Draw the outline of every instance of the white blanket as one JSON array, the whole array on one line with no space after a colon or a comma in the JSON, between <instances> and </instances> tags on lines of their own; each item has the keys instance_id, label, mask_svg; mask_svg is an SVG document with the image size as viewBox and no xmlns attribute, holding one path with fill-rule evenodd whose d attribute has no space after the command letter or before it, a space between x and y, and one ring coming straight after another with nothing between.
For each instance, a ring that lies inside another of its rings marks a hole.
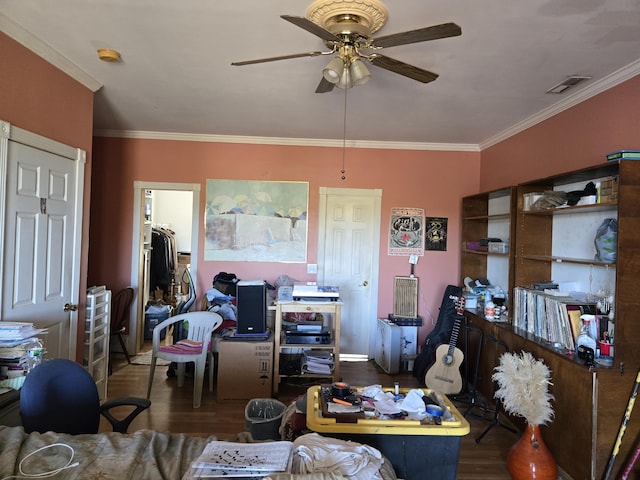
<instances>
[{"instance_id":1,"label":"white blanket","mask_svg":"<svg viewBox=\"0 0 640 480\"><path fill-rule=\"evenodd\" d=\"M381 453L376 449L367 445L322 436L316 433L310 433L297 438L294 442L294 449L293 468L294 472L301 473L337 472L351 480L381 480L380 469L384 461Z\"/></svg>"}]
</instances>

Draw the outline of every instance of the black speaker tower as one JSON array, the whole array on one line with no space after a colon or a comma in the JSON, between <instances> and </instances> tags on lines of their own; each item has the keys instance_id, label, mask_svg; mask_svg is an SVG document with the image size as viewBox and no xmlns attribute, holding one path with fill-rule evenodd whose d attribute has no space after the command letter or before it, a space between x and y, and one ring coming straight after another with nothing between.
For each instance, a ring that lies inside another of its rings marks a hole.
<instances>
[{"instance_id":1,"label":"black speaker tower","mask_svg":"<svg viewBox=\"0 0 640 480\"><path fill-rule=\"evenodd\" d=\"M257 335L265 333L267 329L266 324L266 282L262 280L254 281L241 281L237 282L237 334L244 335L249 335L253 334Z\"/></svg>"}]
</instances>

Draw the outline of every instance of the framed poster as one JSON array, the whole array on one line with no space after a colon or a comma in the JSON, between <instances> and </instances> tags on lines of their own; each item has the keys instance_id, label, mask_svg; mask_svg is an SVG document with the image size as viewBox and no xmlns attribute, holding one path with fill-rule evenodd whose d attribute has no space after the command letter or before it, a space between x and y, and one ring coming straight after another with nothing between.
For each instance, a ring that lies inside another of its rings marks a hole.
<instances>
[{"instance_id":1,"label":"framed poster","mask_svg":"<svg viewBox=\"0 0 640 480\"><path fill-rule=\"evenodd\" d=\"M218 180L208 179L206 185L205 231L204 256L205 261L245 261L306 263L307 244L308 182L251 181L243 180Z\"/></svg>"},{"instance_id":2,"label":"framed poster","mask_svg":"<svg viewBox=\"0 0 640 480\"><path fill-rule=\"evenodd\" d=\"M426 223L426 250L433 251L446 251L447 241L447 226L448 220L447 218L431 217L427 217L425 221Z\"/></svg>"},{"instance_id":3,"label":"framed poster","mask_svg":"<svg viewBox=\"0 0 640 480\"><path fill-rule=\"evenodd\" d=\"M424 255L424 209L416 208L392 208L390 220L389 244L388 255Z\"/></svg>"}]
</instances>

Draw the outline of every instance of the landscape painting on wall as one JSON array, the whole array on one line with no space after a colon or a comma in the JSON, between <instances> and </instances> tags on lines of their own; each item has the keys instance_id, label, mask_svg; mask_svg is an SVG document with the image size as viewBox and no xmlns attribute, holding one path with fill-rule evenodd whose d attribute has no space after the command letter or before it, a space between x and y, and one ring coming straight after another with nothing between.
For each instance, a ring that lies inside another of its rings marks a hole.
<instances>
[{"instance_id":1,"label":"landscape painting on wall","mask_svg":"<svg viewBox=\"0 0 640 480\"><path fill-rule=\"evenodd\" d=\"M209 261L249 261L306 263L307 238L308 182L253 181L241 180L218 180L208 179L206 195L204 260Z\"/></svg>"}]
</instances>

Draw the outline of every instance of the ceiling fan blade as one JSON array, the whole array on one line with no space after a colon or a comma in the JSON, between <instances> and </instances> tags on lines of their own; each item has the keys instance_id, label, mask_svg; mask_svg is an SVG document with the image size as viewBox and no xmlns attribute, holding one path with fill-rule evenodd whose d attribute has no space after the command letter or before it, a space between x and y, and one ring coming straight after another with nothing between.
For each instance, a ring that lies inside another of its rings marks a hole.
<instances>
[{"instance_id":1,"label":"ceiling fan blade","mask_svg":"<svg viewBox=\"0 0 640 480\"><path fill-rule=\"evenodd\" d=\"M424 83L428 83L433 81L438 78L438 74L414 66L382 55L374 54L369 59L370 63L376 66Z\"/></svg>"},{"instance_id":2,"label":"ceiling fan blade","mask_svg":"<svg viewBox=\"0 0 640 480\"><path fill-rule=\"evenodd\" d=\"M335 85L332 83L328 81L323 77L317 87L315 91L315 93L327 93L333 90Z\"/></svg>"},{"instance_id":3,"label":"ceiling fan blade","mask_svg":"<svg viewBox=\"0 0 640 480\"><path fill-rule=\"evenodd\" d=\"M342 40L332 33L308 19L305 17L294 16L288 15L281 15L281 18L288 21L301 28L317 36L326 41L336 42L340 42Z\"/></svg>"},{"instance_id":4,"label":"ceiling fan blade","mask_svg":"<svg viewBox=\"0 0 640 480\"><path fill-rule=\"evenodd\" d=\"M236 66L240 66L252 64L262 63L283 60L296 58L307 57L312 57L327 54L334 52L325 52L313 51L315 52L310 52L272 57L246 61L232 62L231 65Z\"/></svg>"},{"instance_id":5,"label":"ceiling fan blade","mask_svg":"<svg viewBox=\"0 0 640 480\"><path fill-rule=\"evenodd\" d=\"M461 27L454 23L447 23L439 25L383 36L373 39L373 46L383 48L420 42L462 35Z\"/></svg>"}]
</instances>

